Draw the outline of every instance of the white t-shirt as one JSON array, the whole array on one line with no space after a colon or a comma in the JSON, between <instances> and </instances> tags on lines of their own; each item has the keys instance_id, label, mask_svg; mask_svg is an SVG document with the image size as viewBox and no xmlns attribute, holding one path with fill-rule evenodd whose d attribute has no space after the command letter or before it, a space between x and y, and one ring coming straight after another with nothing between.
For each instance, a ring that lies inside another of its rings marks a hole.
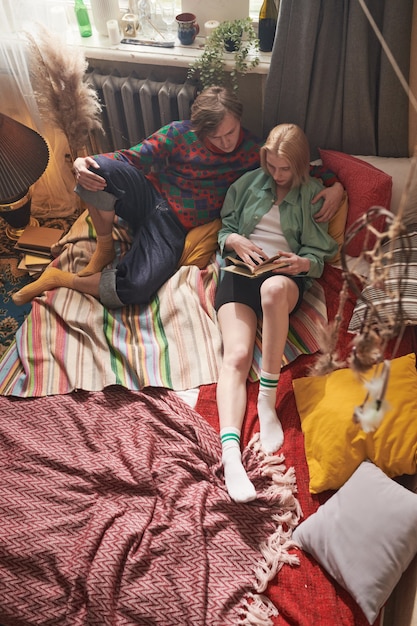
<instances>
[{"instance_id":1,"label":"white t-shirt","mask_svg":"<svg viewBox=\"0 0 417 626\"><path fill-rule=\"evenodd\" d=\"M289 252L291 251L282 231L280 220L279 204L273 204L269 212L266 213L261 219L250 236L249 239L264 251L267 256L270 257L276 254L279 250Z\"/></svg>"}]
</instances>

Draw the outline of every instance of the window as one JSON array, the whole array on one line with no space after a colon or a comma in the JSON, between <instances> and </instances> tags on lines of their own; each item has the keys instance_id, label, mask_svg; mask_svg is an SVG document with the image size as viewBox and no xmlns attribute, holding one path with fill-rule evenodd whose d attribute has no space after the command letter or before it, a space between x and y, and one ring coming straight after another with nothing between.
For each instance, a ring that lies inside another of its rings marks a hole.
<instances>
[{"instance_id":1,"label":"window","mask_svg":"<svg viewBox=\"0 0 417 626\"><path fill-rule=\"evenodd\" d=\"M250 14L250 18L257 20L259 15L259 13L263 0L249 0ZM121 10L128 10L129 0L119 0L119 3ZM178 13L182 12L181 11L181 0L176 0L177 8L178 8ZM210 5L210 0L207 0L207 4ZM85 0L88 5L90 0ZM157 0L153 0L153 1L157 3Z\"/></svg>"},{"instance_id":2,"label":"window","mask_svg":"<svg viewBox=\"0 0 417 626\"><path fill-rule=\"evenodd\" d=\"M250 16L253 20L257 20L259 16L259 13L263 0L249 0L250 12Z\"/></svg>"},{"instance_id":3,"label":"window","mask_svg":"<svg viewBox=\"0 0 417 626\"><path fill-rule=\"evenodd\" d=\"M255 20L257 20L259 15L260 8L262 4L263 0L249 0L250 13L250 17ZM56 4L67 4L72 6L74 4L74 0L37 0L39 4L49 5ZM119 0L119 4L121 11L128 11L129 4L129 0ZM177 7L179 14L181 11L181 0L176 0ZM86 5L89 6L90 4L90 0L85 0ZM157 0L151 0L151 4L157 4ZM210 5L210 0L207 0L207 5Z\"/></svg>"}]
</instances>

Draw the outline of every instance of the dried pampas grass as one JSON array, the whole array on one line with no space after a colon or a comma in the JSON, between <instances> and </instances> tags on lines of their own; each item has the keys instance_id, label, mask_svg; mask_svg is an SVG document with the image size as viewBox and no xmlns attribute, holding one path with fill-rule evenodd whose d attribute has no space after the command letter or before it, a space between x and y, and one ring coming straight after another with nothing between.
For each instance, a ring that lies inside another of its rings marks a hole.
<instances>
[{"instance_id":1,"label":"dried pampas grass","mask_svg":"<svg viewBox=\"0 0 417 626\"><path fill-rule=\"evenodd\" d=\"M88 66L82 51L75 46L70 47L58 36L53 34L42 25L38 25L36 36L29 32L25 33L28 41L28 56L31 80L41 116L60 128L66 135L70 148L72 161L85 147L88 140L89 133L94 130L102 130L100 114L101 106L94 88L85 81L85 73Z\"/></svg>"},{"instance_id":2,"label":"dried pampas grass","mask_svg":"<svg viewBox=\"0 0 417 626\"><path fill-rule=\"evenodd\" d=\"M310 368L309 375L323 376L343 367L345 363L341 360L337 350L337 345L346 302L348 295L348 284L344 276L343 286L339 298L338 310L333 321L326 326L322 326L317 329L317 333L320 350L320 354L313 366Z\"/></svg>"},{"instance_id":3,"label":"dried pampas grass","mask_svg":"<svg viewBox=\"0 0 417 626\"><path fill-rule=\"evenodd\" d=\"M316 329L318 341L320 348L320 354L316 359L314 364L309 369L309 376L324 376L344 366L344 361L340 359L336 349L337 340L339 335L340 323L338 319L335 319L327 325L320 326Z\"/></svg>"}]
</instances>

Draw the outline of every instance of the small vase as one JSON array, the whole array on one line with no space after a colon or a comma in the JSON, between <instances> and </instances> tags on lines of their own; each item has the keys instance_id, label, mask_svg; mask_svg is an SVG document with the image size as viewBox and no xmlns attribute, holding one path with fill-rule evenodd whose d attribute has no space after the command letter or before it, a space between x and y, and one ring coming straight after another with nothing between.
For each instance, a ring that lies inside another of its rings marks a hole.
<instances>
[{"instance_id":1,"label":"small vase","mask_svg":"<svg viewBox=\"0 0 417 626\"><path fill-rule=\"evenodd\" d=\"M99 34L108 37L107 21L114 19L118 21L120 20L120 15L119 0L91 0L91 7L94 25Z\"/></svg>"}]
</instances>

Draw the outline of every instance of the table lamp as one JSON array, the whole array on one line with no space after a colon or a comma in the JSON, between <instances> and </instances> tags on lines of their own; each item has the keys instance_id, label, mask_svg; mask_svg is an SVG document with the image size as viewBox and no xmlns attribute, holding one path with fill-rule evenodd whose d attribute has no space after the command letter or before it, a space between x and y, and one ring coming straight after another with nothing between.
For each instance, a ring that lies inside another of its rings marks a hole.
<instances>
[{"instance_id":1,"label":"table lamp","mask_svg":"<svg viewBox=\"0 0 417 626\"><path fill-rule=\"evenodd\" d=\"M13 240L17 240L28 225L39 226L38 221L31 216L31 187L41 176L49 163L49 150L46 142L40 134L3 113L0 113L0 217L6 221L6 235Z\"/></svg>"}]
</instances>

